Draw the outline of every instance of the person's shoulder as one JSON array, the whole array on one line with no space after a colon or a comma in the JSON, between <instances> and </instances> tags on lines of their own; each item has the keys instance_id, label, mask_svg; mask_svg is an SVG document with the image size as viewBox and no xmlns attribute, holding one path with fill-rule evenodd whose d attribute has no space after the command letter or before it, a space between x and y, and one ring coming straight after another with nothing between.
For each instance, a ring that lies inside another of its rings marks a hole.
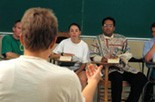
<instances>
[{"instance_id":1,"label":"person's shoulder","mask_svg":"<svg viewBox=\"0 0 155 102\"><path fill-rule=\"evenodd\" d=\"M8 34L3 37L7 38L13 38L13 36L14 35Z\"/></svg>"},{"instance_id":2,"label":"person's shoulder","mask_svg":"<svg viewBox=\"0 0 155 102\"><path fill-rule=\"evenodd\" d=\"M70 38L68 38L63 40L59 43L61 44L70 43Z\"/></svg>"},{"instance_id":3,"label":"person's shoulder","mask_svg":"<svg viewBox=\"0 0 155 102\"><path fill-rule=\"evenodd\" d=\"M0 69L0 72L9 70L13 69L15 61L16 61L16 59L13 59L9 60L4 60L0 61L0 67L1 65Z\"/></svg>"},{"instance_id":4,"label":"person's shoulder","mask_svg":"<svg viewBox=\"0 0 155 102\"><path fill-rule=\"evenodd\" d=\"M48 78L53 81L50 82L54 82L58 85L55 87L59 87L59 89L63 89L62 88L66 90L68 92L76 93L77 94L81 94L81 85L78 77L75 73L74 71L69 70L69 69L64 67L56 66L56 69L52 72Z\"/></svg>"},{"instance_id":5,"label":"person's shoulder","mask_svg":"<svg viewBox=\"0 0 155 102\"><path fill-rule=\"evenodd\" d=\"M54 68L56 72L63 75L64 73L70 75L75 75L75 73L67 68L66 67L62 67L54 64L49 63L52 65L49 65L53 68L52 69ZM62 73L59 73L60 72Z\"/></svg>"},{"instance_id":6,"label":"person's shoulder","mask_svg":"<svg viewBox=\"0 0 155 102\"><path fill-rule=\"evenodd\" d=\"M68 68L56 65L57 64L50 63L47 61L44 62L44 63L49 70L57 72L60 74L62 74L58 72L62 71L60 72L66 72L68 73L73 72L68 69Z\"/></svg>"},{"instance_id":7,"label":"person's shoulder","mask_svg":"<svg viewBox=\"0 0 155 102\"><path fill-rule=\"evenodd\" d=\"M153 38L147 41L148 42L155 42L155 38Z\"/></svg>"},{"instance_id":8,"label":"person's shoulder","mask_svg":"<svg viewBox=\"0 0 155 102\"><path fill-rule=\"evenodd\" d=\"M152 39L145 41L144 44L147 45L148 44L149 45L155 42L155 39L153 37Z\"/></svg>"},{"instance_id":9,"label":"person's shoulder","mask_svg":"<svg viewBox=\"0 0 155 102\"><path fill-rule=\"evenodd\" d=\"M13 36L14 35L5 35L3 38L3 40L10 40L14 39Z\"/></svg>"},{"instance_id":10,"label":"person's shoulder","mask_svg":"<svg viewBox=\"0 0 155 102\"><path fill-rule=\"evenodd\" d=\"M57 75L58 80L60 77L60 79L64 78L62 79L66 79L66 82L70 82L70 81L74 82L72 81L77 82L78 81L78 77L77 76L74 72L74 71L69 70L68 68L59 66L52 64L51 65L52 69L50 70L53 70L56 75L55 74L55 78ZM52 73L51 75L53 75Z\"/></svg>"},{"instance_id":11,"label":"person's shoulder","mask_svg":"<svg viewBox=\"0 0 155 102\"><path fill-rule=\"evenodd\" d=\"M95 37L100 37L98 38L104 37L104 34L99 34Z\"/></svg>"},{"instance_id":12,"label":"person's shoulder","mask_svg":"<svg viewBox=\"0 0 155 102\"><path fill-rule=\"evenodd\" d=\"M83 40L81 40L81 42L84 46L88 46L88 44Z\"/></svg>"},{"instance_id":13,"label":"person's shoulder","mask_svg":"<svg viewBox=\"0 0 155 102\"><path fill-rule=\"evenodd\" d=\"M121 38L126 39L126 37L124 35L115 33L114 36L116 38Z\"/></svg>"},{"instance_id":14,"label":"person's shoulder","mask_svg":"<svg viewBox=\"0 0 155 102\"><path fill-rule=\"evenodd\" d=\"M98 35L94 37L94 41L96 42L100 39L104 39L104 34L98 34Z\"/></svg>"},{"instance_id":15,"label":"person's shoulder","mask_svg":"<svg viewBox=\"0 0 155 102\"><path fill-rule=\"evenodd\" d=\"M67 42L70 41L70 38L66 38L68 39L64 39L63 42Z\"/></svg>"}]
</instances>

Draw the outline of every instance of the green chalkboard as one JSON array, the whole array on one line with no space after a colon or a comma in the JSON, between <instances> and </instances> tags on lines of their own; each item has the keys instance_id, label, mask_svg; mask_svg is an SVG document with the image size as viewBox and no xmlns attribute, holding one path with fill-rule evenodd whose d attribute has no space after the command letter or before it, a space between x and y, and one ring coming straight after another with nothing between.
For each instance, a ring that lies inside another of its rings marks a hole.
<instances>
[{"instance_id":1,"label":"green chalkboard","mask_svg":"<svg viewBox=\"0 0 155 102\"><path fill-rule=\"evenodd\" d=\"M103 18L109 16L114 17L116 21L116 32L124 35L128 37L151 37L150 26L154 21L155 23L155 12L154 14L155 6L155 0L1 0L0 3L0 32L7 32L12 31L12 26L14 22L18 19L22 19L21 18L25 11L26 10L31 7L44 7L53 9L55 13L58 18L59 24L59 31L67 31L68 25L73 22L77 22L81 26L83 34L84 35L97 35L101 33L102 33L101 27L101 23Z\"/></svg>"},{"instance_id":2,"label":"green chalkboard","mask_svg":"<svg viewBox=\"0 0 155 102\"><path fill-rule=\"evenodd\" d=\"M82 6L81 3L82 0L1 0L0 3L0 32L7 32L12 31L12 26L17 19L21 19L26 9L33 7L42 7L49 8L53 9L58 19L59 25L59 30L62 31L66 31L70 23L75 22L76 22L81 25L81 6Z\"/></svg>"},{"instance_id":3,"label":"green chalkboard","mask_svg":"<svg viewBox=\"0 0 155 102\"><path fill-rule=\"evenodd\" d=\"M124 35L128 37L151 37L150 26L153 23L151 22L155 22L155 12L154 14L155 6L155 0L85 0L84 4L84 13L83 18L84 23L83 28L85 33L88 34L95 35L101 33L102 33L101 26L102 19L105 17L110 16L116 19L116 32Z\"/></svg>"}]
</instances>

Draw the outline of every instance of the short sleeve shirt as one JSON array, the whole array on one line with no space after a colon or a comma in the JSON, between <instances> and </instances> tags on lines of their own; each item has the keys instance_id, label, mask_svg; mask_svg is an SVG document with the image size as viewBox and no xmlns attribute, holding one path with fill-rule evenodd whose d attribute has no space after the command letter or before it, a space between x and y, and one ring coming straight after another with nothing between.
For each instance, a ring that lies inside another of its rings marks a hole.
<instances>
[{"instance_id":1,"label":"short sleeve shirt","mask_svg":"<svg viewBox=\"0 0 155 102\"><path fill-rule=\"evenodd\" d=\"M20 42L20 41L13 38L13 35L7 35L3 37L2 42L2 54L6 54L8 52L13 52L20 55L23 55L23 47Z\"/></svg>"}]
</instances>

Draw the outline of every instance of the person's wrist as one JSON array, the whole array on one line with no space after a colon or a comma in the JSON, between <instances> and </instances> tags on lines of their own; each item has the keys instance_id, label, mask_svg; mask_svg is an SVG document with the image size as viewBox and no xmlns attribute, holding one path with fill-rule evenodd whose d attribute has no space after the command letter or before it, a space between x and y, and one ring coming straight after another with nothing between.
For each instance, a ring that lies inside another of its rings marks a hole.
<instances>
[{"instance_id":1,"label":"person's wrist","mask_svg":"<svg viewBox=\"0 0 155 102\"><path fill-rule=\"evenodd\" d=\"M99 79L93 78L89 79L88 78L88 83L93 83L98 84L99 80L100 82L100 77Z\"/></svg>"}]
</instances>

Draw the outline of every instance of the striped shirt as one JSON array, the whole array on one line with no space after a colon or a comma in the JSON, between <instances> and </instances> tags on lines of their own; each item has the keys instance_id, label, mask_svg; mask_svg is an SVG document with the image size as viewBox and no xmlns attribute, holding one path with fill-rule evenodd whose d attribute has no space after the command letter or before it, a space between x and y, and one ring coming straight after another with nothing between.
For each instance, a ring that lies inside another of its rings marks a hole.
<instances>
[{"instance_id":1,"label":"striped shirt","mask_svg":"<svg viewBox=\"0 0 155 102\"><path fill-rule=\"evenodd\" d=\"M92 53L96 53L96 55L100 55L102 57L108 58L110 56L116 56L120 57L121 60L119 64L115 65L116 67L117 65L117 68L113 67L110 69L109 68L109 72L117 71L121 73L123 73L125 71L133 73L138 73L139 71L137 69L133 68L132 67L128 65L128 61L132 56L131 52L130 54L130 49L128 45L127 38L126 40L125 36L117 34L114 34L110 37L108 37L103 34L102 34L98 36L97 35L97 39L95 39L92 45L91 50Z\"/></svg>"}]
</instances>

